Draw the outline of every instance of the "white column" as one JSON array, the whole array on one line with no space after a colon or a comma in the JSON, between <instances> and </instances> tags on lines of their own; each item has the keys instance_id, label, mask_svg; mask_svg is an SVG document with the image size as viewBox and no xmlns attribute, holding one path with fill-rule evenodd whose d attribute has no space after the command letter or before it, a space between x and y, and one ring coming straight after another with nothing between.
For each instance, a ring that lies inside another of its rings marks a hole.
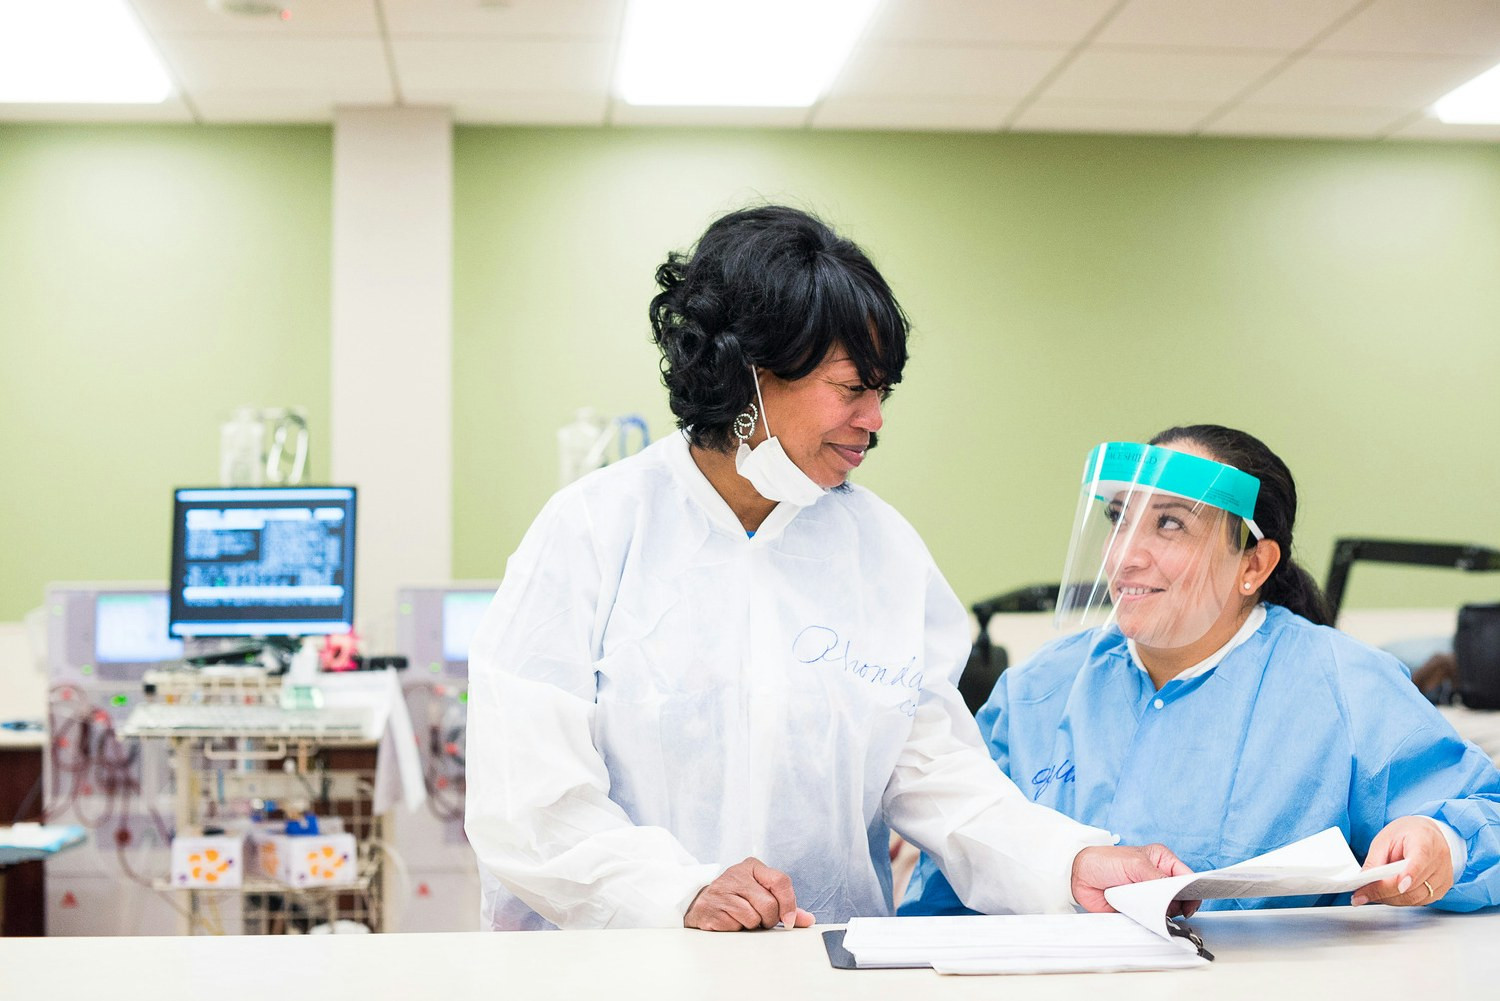
<instances>
[{"instance_id":1,"label":"white column","mask_svg":"<svg viewBox=\"0 0 1500 1001\"><path fill-rule=\"evenodd\" d=\"M395 591L402 583L442 581L451 578L452 130L448 110L421 108L353 108L337 110L333 136L331 481L359 488L356 623L368 653L393 652Z\"/></svg>"}]
</instances>

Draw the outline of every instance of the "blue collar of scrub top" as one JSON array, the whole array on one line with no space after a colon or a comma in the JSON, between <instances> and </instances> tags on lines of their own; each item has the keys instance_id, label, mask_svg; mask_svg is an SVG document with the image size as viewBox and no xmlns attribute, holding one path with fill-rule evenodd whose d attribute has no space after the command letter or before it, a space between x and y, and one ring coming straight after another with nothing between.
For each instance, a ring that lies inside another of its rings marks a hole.
<instances>
[{"instance_id":1,"label":"blue collar of scrub top","mask_svg":"<svg viewBox=\"0 0 1500 1001\"><path fill-rule=\"evenodd\" d=\"M1227 656L1251 638L1265 622L1267 615L1265 603L1259 603L1251 610L1246 620L1232 637L1221 647L1202 661L1182 672L1163 685L1159 692L1165 692L1173 687L1173 696L1184 694L1186 689L1179 685L1205 676L1216 669ZM1135 641L1127 637L1126 644L1131 664L1149 679L1149 674L1140 659Z\"/></svg>"}]
</instances>

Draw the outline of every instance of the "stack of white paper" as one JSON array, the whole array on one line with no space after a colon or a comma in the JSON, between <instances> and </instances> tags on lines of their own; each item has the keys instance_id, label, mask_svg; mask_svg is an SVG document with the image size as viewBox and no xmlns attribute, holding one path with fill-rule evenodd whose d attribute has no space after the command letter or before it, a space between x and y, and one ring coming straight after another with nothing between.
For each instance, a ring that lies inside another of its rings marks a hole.
<instances>
[{"instance_id":1,"label":"stack of white paper","mask_svg":"<svg viewBox=\"0 0 1500 1001\"><path fill-rule=\"evenodd\" d=\"M1113 887L1104 892L1109 905L1165 938L1169 935L1165 916L1171 901L1322 895L1348 892L1400 873L1407 864L1402 860L1369 870L1362 870L1339 828L1330 828L1304 839L1237 864L1210 871Z\"/></svg>"},{"instance_id":2,"label":"stack of white paper","mask_svg":"<svg viewBox=\"0 0 1500 1001\"><path fill-rule=\"evenodd\" d=\"M863 968L929 966L941 973L1041 973L1167 969L1202 965L1207 962L1185 938L1161 938L1123 914L1076 914L876 918L854 918L848 923L843 944Z\"/></svg>"},{"instance_id":3,"label":"stack of white paper","mask_svg":"<svg viewBox=\"0 0 1500 1001\"><path fill-rule=\"evenodd\" d=\"M1362 871L1340 830L1331 829L1250 860L1216 870L1115 887L1106 891L1106 899L1120 913L1100 914L858 918L849 921L842 944L860 968L929 967L943 973L1041 973L1179 969L1207 964L1196 945L1171 931L1166 916L1170 901L1314 895L1347 892L1402 872L1404 861Z\"/></svg>"}]
</instances>

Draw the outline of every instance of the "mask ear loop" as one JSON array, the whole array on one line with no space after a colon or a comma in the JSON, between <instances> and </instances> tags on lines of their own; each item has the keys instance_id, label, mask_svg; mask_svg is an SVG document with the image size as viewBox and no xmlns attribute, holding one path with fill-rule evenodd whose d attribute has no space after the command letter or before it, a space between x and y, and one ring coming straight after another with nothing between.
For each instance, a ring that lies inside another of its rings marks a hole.
<instances>
[{"instance_id":1,"label":"mask ear loop","mask_svg":"<svg viewBox=\"0 0 1500 1001\"><path fill-rule=\"evenodd\" d=\"M759 406L760 418L766 429L768 439L773 436L769 428L768 418L761 393L758 372L753 364L750 366L755 382L756 393Z\"/></svg>"}]
</instances>

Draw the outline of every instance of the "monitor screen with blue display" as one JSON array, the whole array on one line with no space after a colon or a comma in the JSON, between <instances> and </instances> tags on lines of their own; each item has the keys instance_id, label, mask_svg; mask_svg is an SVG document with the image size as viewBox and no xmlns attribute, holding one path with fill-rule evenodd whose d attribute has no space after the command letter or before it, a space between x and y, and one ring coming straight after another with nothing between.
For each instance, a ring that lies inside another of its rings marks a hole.
<instances>
[{"instance_id":1,"label":"monitor screen with blue display","mask_svg":"<svg viewBox=\"0 0 1500 1001\"><path fill-rule=\"evenodd\" d=\"M433 675L456 681L468 676L471 641L494 598L499 582L470 581L404 586L397 590L397 650L407 657L410 667L403 683L415 684L433 680Z\"/></svg>"},{"instance_id":2,"label":"monitor screen with blue display","mask_svg":"<svg viewBox=\"0 0 1500 1001\"><path fill-rule=\"evenodd\" d=\"M351 487L297 487L186 488L175 491L171 574L169 588L169 633L176 637L296 637L350 632L353 624L356 491Z\"/></svg>"},{"instance_id":3,"label":"monitor screen with blue display","mask_svg":"<svg viewBox=\"0 0 1500 1001\"><path fill-rule=\"evenodd\" d=\"M94 598L94 661L101 666L111 664L147 664L180 660L183 656L182 642L169 636L167 626L169 619L169 603L166 593L161 591L99 591Z\"/></svg>"},{"instance_id":4,"label":"monitor screen with blue display","mask_svg":"<svg viewBox=\"0 0 1500 1001\"><path fill-rule=\"evenodd\" d=\"M443 655L445 663L467 665L471 640L476 632L483 617L493 600L493 588L476 591L452 591L443 595L442 616Z\"/></svg>"}]
</instances>

